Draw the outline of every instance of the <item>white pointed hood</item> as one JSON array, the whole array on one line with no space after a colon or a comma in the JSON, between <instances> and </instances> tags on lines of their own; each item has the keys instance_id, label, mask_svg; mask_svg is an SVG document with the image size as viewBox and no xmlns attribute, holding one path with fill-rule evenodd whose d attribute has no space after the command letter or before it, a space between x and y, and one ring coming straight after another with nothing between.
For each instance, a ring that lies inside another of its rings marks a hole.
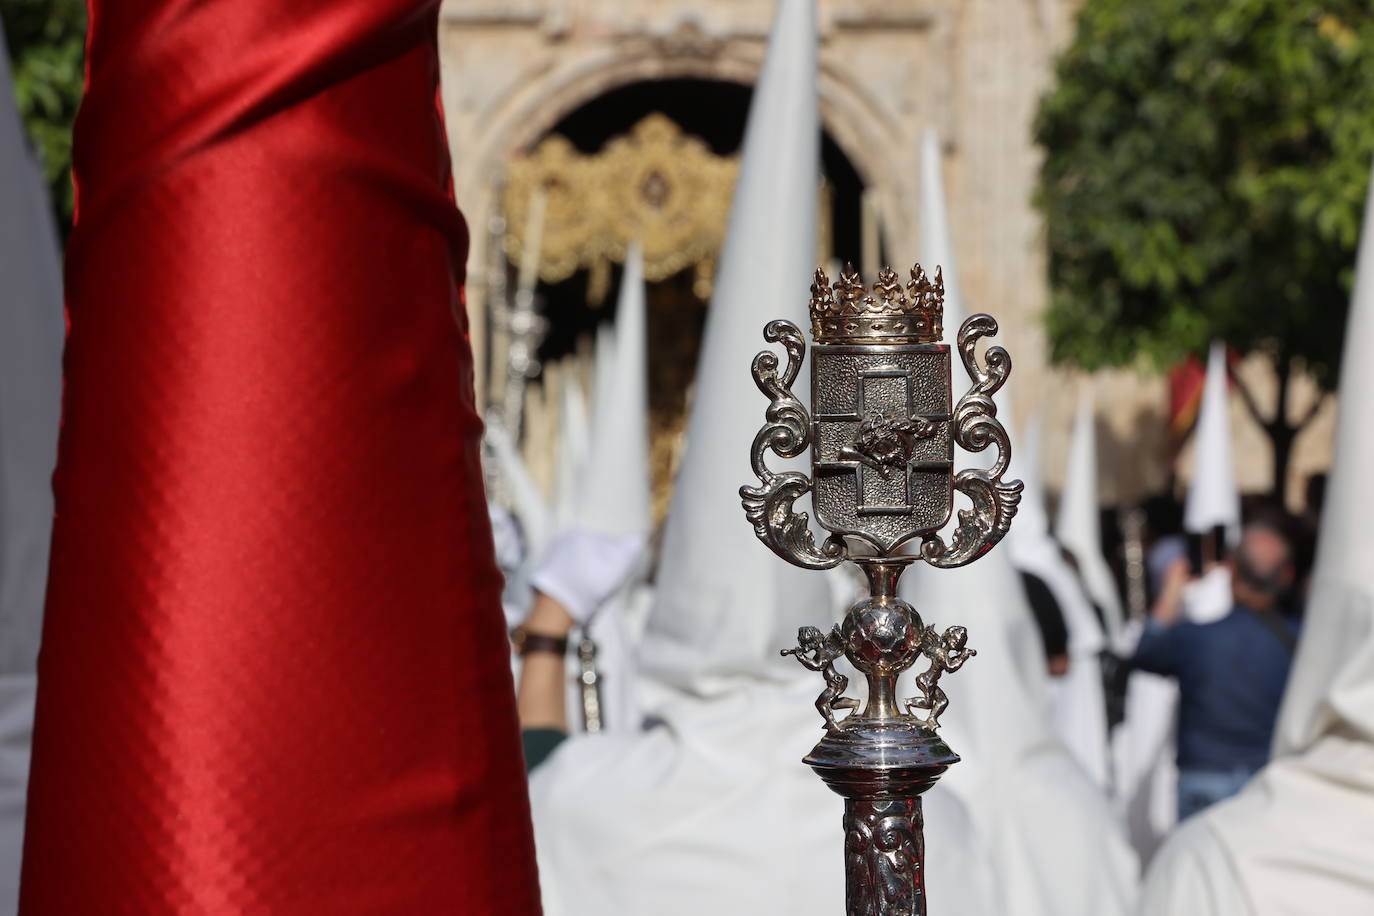
<instances>
[{"instance_id":1,"label":"white pointed hood","mask_svg":"<svg viewBox=\"0 0 1374 916\"><path fill-rule=\"evenodd\" d=\"M615 399L614 386L611 381L616 371L616 325L610 320L603 320L596 328L593 355L593 372L591 396L591 409L592 437L596 435L596 428L605 423L599 418L611 416Z\"/></svg>"},{"instance_id":2,"label":"white pointed hood","mask_svg":"<svg viewBox=\"0 0 1374 916\"><path fill-rule=\"evenodd\" d=\"M1233 455L1229 408L1229 394L1225 345L1218 340L1211 345L1200 409L1194 437L1194 468L1185 506L1184 527L1188 532L1206 534L1218 525L1226 528L1228 542L1236 543L1240 532L1240 498Z\"/></svg>"},{"instance_id":3,"label":"white pointed hood","mask_svg":"<svg viewBox=\"0 0 1374 916\"><path fill-rule=\"evenodd\" d=\"M1012 460L1006 476L1023 481L1024 487L1016 518L1006 540L1010 560L1016 568L1032 573L1045 581L1059 603L1069 631L1071 653L1091 654L1099 652L1105 647L1105 635L1079 578L1063 557L1060 546L1051 533L1040 461L1043 421L1043 413L1037 410L1028 424L1024 435L1017 438L1010 418L1003 420L1013 441Z\"/></svg>"},{"instance_id":4,"label":"white pointed hood","mask_svg":"<svg viewBox=\"0 0 1374 916\"><path fill-rule=\"evenodd\" d=\"M933 128L923 130L921 146L920 246L920 263L932 276L937 266L942 269L945 293L944 298L943 326L946 340L952 343L968 313L962 293L952 232L949 223L944 189L942 160L939 136Z\"/></svg>"},{"instance_id":5,"label":"white pointed hood","mask_svg":"<svg viewBox=\"0 0 1374 916\"><path fill-rule=\"evenodd\" d=\"M637 242L630 249L625 262L617 308L615 346L604 373L599 371L589 457L584 473L576 524L610 535L647 536L651 526L651 496L648 429L646 305L642 249Z\"/></svg>"},{"instance_id":6,"label":"white pointed hood","mask_svg":"<svg viewBox=\"0 0 1374 916\"><path fill-rule=\"evenodd\" d=\"M55 459L60 404L63 327L61 276L56 233L40 169L26 143L14 103L3 28L0 28L0 901L16 901L37 657L46 583L53 502L50 481Z\"/></svg>"},{"instance_id":7,"label":"white pointed hood","mask_svg":"<svg viewBox=\"0 0 1374 916\"><path fill-rule=\"evenodd\" d=\"M575 522L583 500L583 491L586 485L586 474L591 448L591 433L585 394L569 359L562 374L561 407L555 489L555 519L560 529Z\"/></svg>"},{"instance_id":8,"label":"white pointed hood","mask_svg":"<svg viewBox=\"0 0 1374 916\"><path fill-rule=\"evenodd\" d=\"M800 570L772 555L755 537L740 508L739 487L753 480L748 454L768 404L749 377L753 356L766 345L761 334L766 322L781 317L808 328L808 291L815 249L820 130L817 93L817 30L814 0L786 0L780 2L762 71L751 104L729 222L703 338L681 469L665 528L655 604L645 633L644 672L683 689L710 694L733 676L795 679L801 666L778 656L779 648L793 644L798 626L832 619L825 576ZM799 378L798 394L807 387Z\"/></svg>"},{"instance_id":9,"label":"white pointed hood","mask_svg":"<svg viewBox=\"0 0 1374 916\"><path fill-rule=\"evenodd\" d=\"M1301 643L1281 710L1274 751L1280 755L1301 752L1324 734L1343 733L1374 744L1374 561L1374 530L1368 520L1374 501L1374 480L1368 469L1374 461L1374 401L1367 394L1374 389L1374 313L1374 185L1372 181L1363 224L1354 291L1347 325L1339 389L1340 401L1333 459L1317 547L1317 554Z\"/></svg>"},{"instance_id":10,"label":"white pointed hood","mask_svg":"<svg viewBox=\"0 0 1374 916\"><path fill-rule=\"evenodd\" d=\"M932 127L922 132L921 157L920 234L921 241L919 263L933 276L937 267L943 272L944 300L942 323L945 341L954 348L958 332L969 312L963 297L959 271L952 231L949 223L944 189L942 160L939 136ZM956 467L989 467L990 453L977 454L969 452L956 443L954 453ZM953 359L954 367L953 389L956 400L967 383L956 353Z\"/></svg>"},{"instance_id":11,"label":"white pointed hood","mask_svg":"<svg viewBox=\"0 0 1374 916\"><path fill-rule=\"evenodd\" d=\"M1101 550L1101 534L1098 495L1097 451L1093 394L1086 387L1081 394L1073 431L1063 493L1061 497L1056 527L1057 540L1072 552L1079 567L1079 574L1090 597L1101 609L1105 618L1109 640L1115 640L1123 627L1124 613L1114 578Z\"/></svg>"}]
</instances>

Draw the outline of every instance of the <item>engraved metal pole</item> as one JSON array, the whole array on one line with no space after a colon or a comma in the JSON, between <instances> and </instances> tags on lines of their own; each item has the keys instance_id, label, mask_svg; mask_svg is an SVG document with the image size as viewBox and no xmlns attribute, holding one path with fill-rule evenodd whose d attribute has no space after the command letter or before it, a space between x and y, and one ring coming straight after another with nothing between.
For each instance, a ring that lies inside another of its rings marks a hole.
<instances>
[{"instance_id":1,"label":"engraved metal pole","mask_svg":"<svg viewBox=\"0 0 1374 916\"><path fill-rule=\"evenodd\" d=\"M577 647L579 669L578 683L583 727L586 733L599 733L603 726L601 683L601 676L596 666L597 645L585 628Z\"/></svg>"},{"instance_id":2,"label":"engraved metal pole","mask_svg":"<svg viewBox=\"0 0 1374 916\"><path fill-rule=\"evenodd\" d=\"M503 314L503 328L507 334L506 379L503 393L501 415L515 441L520 441L523 429L525 396L529 381L537 376L541 368L538 351L548 326L547 320L540 314L535 293L547 203L547 191L541 187L532 195L524 238L525 249L522 254L514 300L508 311Z\"/></svg>"},{"instance_id":3,"label":"engraved metal pole","mask_svg":"<svg viewBox=\"0 0 1374 916\"><path fill-rule=\"evenodd\" d=\"M1020 498L1020 481L1002 482L1011 451L992 398L1010 372L1010 358L1001 347L989 347L979 361L976 342L997 332L996 321L983 313L970 317L958 331L957 351L973 385L952 405L949 345L941 343L944 289L939 268L932 280L917 264L904 288L891 268L882 270L871 293L850 268L832 286L823 271L817 269L811 300L813 346L811 414L791 392L806 350L801 331L788 321L772 321L764 329L765 340L782 343L788 357L784 368L772 351L761 352L752 363L755 381L770 401L766 424L752 443L752 466L761 483L740 488L747 516L760 539L782 558L808 569L828 569L848 559L864 571L871 594L851 607L842 623L825 632L813 626L800 629L797 646L782 653L823 674L826 686L816 702L826 733L804 760L845 800L845 862L848 916L923 916L926 912L921 796L958 757L936 733L948 699L938 682L975 654L961 625L938 632L896 594L899 576L914 561L945 569L966 564L986 553L1006 534ZM843 694L850 680L834 666L842 656L868 679L867 706ZM989 468L953 471L955 443L970 451L997 450ZM811 449L812 475L766 467L767 451L791 459ZM806 516L792 504L810 491L818 521L832 533L817 546ZM924 657L929 666L916 677L917 696L899 701L897 678ZM951 516L956 489L970 500L947 543L939 533Z\"/></svg>"}]
</instances>

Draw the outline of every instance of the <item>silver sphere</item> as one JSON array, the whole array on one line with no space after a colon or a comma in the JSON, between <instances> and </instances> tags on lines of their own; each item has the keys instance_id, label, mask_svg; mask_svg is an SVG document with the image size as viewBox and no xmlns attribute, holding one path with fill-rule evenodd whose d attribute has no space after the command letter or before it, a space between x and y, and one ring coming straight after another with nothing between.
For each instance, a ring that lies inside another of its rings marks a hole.
<instances>
[{"instance_id":1,"label":"silver sphere","mask_svg":"<svg viewBox=\"0 0 1374 916\"><path fill-rule=\"evenodd\" d=\"M862 672L878 674L897 674L913 663L914 657L920 653L922 621L915 609L902 599L886 599L869 597L860 601L852 607L842 626L848 656Z\"/></svg>"}]
</instances>

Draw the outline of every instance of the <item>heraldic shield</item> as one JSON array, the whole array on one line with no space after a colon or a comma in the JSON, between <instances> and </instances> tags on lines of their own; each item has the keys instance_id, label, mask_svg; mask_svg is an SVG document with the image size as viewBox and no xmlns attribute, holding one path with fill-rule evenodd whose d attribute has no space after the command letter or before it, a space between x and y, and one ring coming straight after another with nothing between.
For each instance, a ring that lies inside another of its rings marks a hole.
<instances>
[{"instance_id":1,"label":"heraldic shield","mask_svg":"<svg viewBox=\"0 0 1374 916\"><path fill-rule=\"evenodd\" d=\"M869 542L882 554L906 541L945 526L953 506L953 444L950 348L942 344L871 346L817 345L812 348L813 475L813 507L822 526L837 534L855 536Z\"/></svg>"},{"instance_id":2,"label":"heraldic shield","mask_svg":"<svg viewBox=\"0 0 1374 916\"><path fill-rule=\"evenodd\" d=\"M905 285L886 267L870 292L851 267L832 285L819 269L811 289L812 349L811 412L792 393L807 346L799 328L783 320L768 323L764 339L782 344L788 357L784 367L774 352L762 351L752 365L755 381L770 401L766 423L754 440L751 458L760 486L740 489L744 508L759 538L785 560L806 568L822 569L865 556L896 557L899 546L917 539L920 545L912 557L938 567L962 566L985 553L1006 534L1020 498L1020 482L1003 482L1011 451L992 396L1007 379L1011 363L1005 349L993 346L978 355L978 341L997 332L997 322L986 314L972 315L958 330L954 346L943 342L943 281L938 267L932 279L918 264ZM769 469L764 458L769 451L788 459L811 449L812 475ZM818 546L810 531L808 515L792 505L809 491L818 520L832 534ZM973 453L991 449L995 456L983 466L954 471L955 445ZM952 394L951 365L956 351L973 385L955 403ZM939 534L951 517L956 490L968 498L970 507L960 510L949 542Z\"/></svg>"}]
</instances>

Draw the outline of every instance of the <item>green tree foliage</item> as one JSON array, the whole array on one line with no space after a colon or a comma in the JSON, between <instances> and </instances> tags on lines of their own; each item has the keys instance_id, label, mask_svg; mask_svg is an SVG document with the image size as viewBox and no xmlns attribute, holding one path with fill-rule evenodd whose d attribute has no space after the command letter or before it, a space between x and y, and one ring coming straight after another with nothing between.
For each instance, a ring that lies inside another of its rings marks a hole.
<instances>
[{"instance_id":1,"label":"green tree foliage","mask_svg":"<svg viewBox=\"0 0 1374 916\"><path fill-rule=\"evenodd\" d=\"M1218 337L1242 352L1271 356L1281 385L1276 411L1263 413L1247 391L1241 392L1275 446L1275 492L1281 492L1293 439L1311 414L1294 421L1288 415L1288 386L1295 373L1306 368L1326 387L1335 385L1363 202L1374 151L1374 5L1368 0L1087 0L1078 17L1076 38L1057 63L1057 84L1041 103L1034 134L1046 153L1036 200L1047 219L1052 300L1046 319L1055 360L1088 369L1141 364L1164 369Z\"/></svg>"},{"instance_id":2,"label":"green tree foliage","mask_svg":"<svg viewBox=\"0 0 1374 916\"><path fill-rule=\"evenodd\" d=\"M61 224L65 227L70 223L73 200L71 177L71 128L83 91L84 80L83 67L86 14L83 0L0 0L0 20L4 24L17 104L28 134L41 159Z\"/></svg>"}]
</instances>

